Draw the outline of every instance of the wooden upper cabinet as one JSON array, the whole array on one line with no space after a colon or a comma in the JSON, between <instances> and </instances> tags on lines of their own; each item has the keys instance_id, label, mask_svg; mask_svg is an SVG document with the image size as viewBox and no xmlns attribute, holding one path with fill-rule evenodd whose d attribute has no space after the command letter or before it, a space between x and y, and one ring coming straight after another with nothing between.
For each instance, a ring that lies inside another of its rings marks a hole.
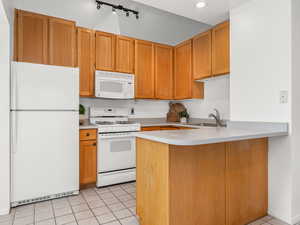
<instances>
[{"instance_id":1,"label":"wooden upper cabinet","mask_svg":"<svg viewBox=\"0 0 300 225\"><path fill-rule=\"evenodd\" d=\"M15 27L15 57L14 57L16 61L33 63L44 64L48 64L48 17L38 14L27 12L20 10L16 10Z\"/></svg>"},{"instance_id":2,"label":"wooden upper cabinet","mask_svg":"<svg viewBox=\"0 0 300 225\"><path fill-rule=\"evenodd\" d=\"M97 31L96 34L96 70L114 71L115 69L115 54L116 36L113 34L102 32Z\"/></svg>"},{"instance_id":3,"label":"wooden upper cabinet","mask_svg":"<svg viewBox=\"0 0 300 225\"><path fill-rule=\"evenodd\" d=\"M150 42L137 40L135 42L135 64L136 86L136 98L140 98L144 99L155 98L155 88L154 65L154 44Z\"/></svg>"},{"instance_id":4,"label":"wooden upper cabinet","mask_svg":"<svg viewBox=\"0 0 300 225\"><path fill-rule=\"evenodd\" d=\"M155 97L159 99L172 99L173 97L173 47L165 45L155 45Z\"/></svg>"},{"instance_id":5,"label":"wooden upper cabinet","mask_svg":"<svg viewBox=\"0 0 300 225\"><path fill-rule=\"evenodd\" d=\"M219 75L226 74L230 72L230 33L229 28L230 25L228 21L225 22L216 26L212 31L212 73L215 75Z\"/></svg>"},{"instance_id":6,"label":"wooden upper cabinet","mask_svg":"<svg viewBox=\"0 0 300 225\"><path fill-rule=\"evenodd\" d=\"M134 39L122 36L117 36L116 41L116 70L117 72L128 73L134 73Z\"/></svg>"},{"instance_id":7,"label":"wooden upper cabinet","mask_svg":"<svg viewBox=\"0 0 300 225\"><path fill-rule=\"evenodd\" d=\"M49 20L49 64L52 65L62 66L75 67L77 63L76 52L76 31L75 22L57 18L50 17Z\"/></svg>"},{"instance_id":8,"label":"wooden upper cabinet","mask_svg":"<svg viewBox=\"0 0 300 225\"><path fill-rule=\"evenodd\" d=\"M175 70L174 79L174 98L177 99L187 99L192 98L192 41L188 40L176 46L174 51L175 53L175 61L174 59L175 67L174 65Z\"/></svg>"},{"instance_id":9,"label":"wooden upper cabinet","mask_svg":"<svg viewBox=\"0 0 300 225\"><path fill-rule=\"evenodd\" d=\"M78 54L77 52L78 60L78 65L80 69L80 96L83 97L87 97L94 96L94 86L95 64L95 33L93 30L82 28L78 28L77 31L77 36Z\"/></svg>"},{"instance_id":10,"label":"wooden upper cabinet","mask_svg":"<svg viewBox=\"0 0 300 225\"><path fill-rule=\"evenodd\" d=\"M212 37L211 30L208 31L200 34L193 38L193 75L194 79L201 79L209 77L212 75Z\"/></svg>"}]
</instances>

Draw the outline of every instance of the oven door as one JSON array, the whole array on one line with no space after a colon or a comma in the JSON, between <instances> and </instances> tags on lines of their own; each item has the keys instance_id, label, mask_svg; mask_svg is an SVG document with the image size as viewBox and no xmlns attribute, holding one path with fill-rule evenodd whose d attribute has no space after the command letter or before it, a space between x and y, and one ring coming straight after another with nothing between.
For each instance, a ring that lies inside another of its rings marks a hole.
<instances>
[{"instance_id":1,"label":"oven door","mask_svg":"<svg viewBox=\"0 0 300 225\"><path fill-rule=\"evenodd\" d=\"M98 145L98 173L105 173L107 172L123 170L136 167L136 160L135 156L136 146L135 138L132 133L109 133L107 134L99 134L98 136L99 140Z\"/></svg>"}]
</instances>

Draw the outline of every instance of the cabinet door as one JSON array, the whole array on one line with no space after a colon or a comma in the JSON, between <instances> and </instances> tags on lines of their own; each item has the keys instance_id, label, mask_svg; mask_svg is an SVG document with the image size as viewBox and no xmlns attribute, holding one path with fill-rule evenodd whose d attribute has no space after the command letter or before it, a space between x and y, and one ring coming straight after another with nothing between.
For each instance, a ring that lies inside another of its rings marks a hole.
<instances>
[{"instance_id":1,"label":"cabinet door","mask_svg":"<svg viewBox=\"0 0 300 225\"><path fill-rule=\"evenodd\" d=\"M95 141L80 141L80 185L95 183L97 178L97 142Z\"/></svg>"},{"instance_id":2,"label":"cabinet door","mask_svg":"<svg viewBox=\"0 0 300 225\"><path fill-rule=\"evenodd\" d=\"M78 59L78 63L80 70L80 96L83 97L89 97L94 95L94 86L95 64L95 34L93 30L83 28L79 28L77 29Z\"/></svg>"},{"instance_id":3,"label":"cabinet door","mask_svg":"<svg viewBox=\"0 0 300 225\"><path fill-rule=\"evenodd\" d=\"M108 33L96 31L96 68L97 70L114 71L115 69L115 46L116 44L115 39L116 39L115 35Z\"/></svg>"},{"instance_id":4,"label":"cabinet door","mask_svg":"<svg viewBox=\"0 0 300 225\"><path fill-rule=\"evenodd\" d=\"M211 31L207 31L207 32L201 34L193 38L193 75L194 79L201 79L209 77L212 75L212 46L211 35Z\"/></svg>"},{"instance_id":5,"label":"cabinet door","mask_svg":"<svg viewBox=\"0 0 300 225\"><path fill-rule=\"evenodd\" d=\"M134 39L122 36L117 36L116 41L116 71L124 73L134 73Z\"/></svg>"},{"instance_id":6,"label":"cabinet door","mask_svg":"<svg viewBox=\"0 0 300 225\"><path fill-rule=\"evenodd\" d=\"M226 172L227 182L226 186L227 212L227 225L234 225L247 224L257 219L267 215L268 201L268 187L267 150L267 139L259 139L253 140L232 142L227 144L227 168Z\"/></svg>"},{"instance_id":7,"label":"cabinet door","mask_svg":"<svg viewBox=\"0 0 300 225\"><path fill-rule=\"evenodd\" d=\"M51 17L49 20L49 64L52 65L62 66L75 67L76 65L76 31L75 22Z\"/></svg>"},{"instance_id":8,"label":"cabinet door","mask_svg":"<svg viewBox=\"0 0 300 225\"><path fill-rule=\"evenodd\" d=\"M154 45L153 43L144 41L136 40L135 45L135 64L136 86L136 98L140 98L145 99L154 98L155 96L155 91L154 68Z\"/></svg>"},{"instance_id":9,"label":"cabinet door","mask_svg":"<svg viewBox=\"0 0 300 225\"><path fill-rule=\"evenodd\" d=\"M215 27L212 31L212 71L213 75L219 75L226 74L230 72L230 51L229 22L225 22Z\"/></svg>"},{"instance_id":10,"label":"cabinet door","mask_svg":"<svg viewBox=\"0 0 300 225\"><path fill-rule=\"evenodd\" d=\"M161 99L172 99L173 97L173 47L164 45L155 45L155 94L156 98Z\"/></svg>"},{"instance_id":11,"label":"cabinet door","mask_svg":"<svg viewBox=\"0 0 300 225\"><path fill-rule=\"evenodd\" d=\"M17 10L16 13L15 24L16 22L15 37L16 41L15 42L15 55L16 53L15 59L18 61L23 62L43 64L48 64L48 17L38 14L27 12L21 10Z\"/></svg>"},{"instance_id":12,"label":"cabinet door","mask_svg":"<svg viewBox=\"0 0 300 225\"><path fill-rule=\"evenodd\" d=\"M193 41L189 40L180 44L175 47L175 72L174 91L175 99L187 99L192 98L192 42Z\"/></svg>"}]
</instances>

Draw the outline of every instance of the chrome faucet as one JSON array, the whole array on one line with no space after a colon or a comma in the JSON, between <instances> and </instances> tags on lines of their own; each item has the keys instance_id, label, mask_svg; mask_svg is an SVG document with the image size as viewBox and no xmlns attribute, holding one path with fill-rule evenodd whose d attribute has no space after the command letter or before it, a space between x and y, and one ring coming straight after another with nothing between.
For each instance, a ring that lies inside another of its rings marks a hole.
<instances>
[{"instance_id":1,"label":"chrome faucet","mask_svg":"<svg viewBox=\"0 0 300 225\"><path fill-rule=\"evenodd\" d=\"M221 120L220 114L218 110L216 109L214 109L216 113L216 114L211 113L210 115L209 113L209 118L211 117L215 119L216 121L217 126L222 127L226 127L226 124L223 124L223 122Z\"/></svg>"}]
</instances>

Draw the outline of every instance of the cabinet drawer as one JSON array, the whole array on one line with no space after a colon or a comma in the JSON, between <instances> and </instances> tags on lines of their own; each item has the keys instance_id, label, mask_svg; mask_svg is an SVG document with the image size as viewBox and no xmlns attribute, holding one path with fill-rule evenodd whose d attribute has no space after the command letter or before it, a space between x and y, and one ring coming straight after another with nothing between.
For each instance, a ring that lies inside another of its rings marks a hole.
<instances>
[{"instance_id":1,"label":"cabinet drawer","mask_svg":"<svg viewBox=\"0 0 300 225\"><path fill-rule=\"evenodd\" d=\"M90 129L88 130L80 130L80 140L96 140L97 138L97 130L95 129Z\"/></svg>"}]
</instances>

